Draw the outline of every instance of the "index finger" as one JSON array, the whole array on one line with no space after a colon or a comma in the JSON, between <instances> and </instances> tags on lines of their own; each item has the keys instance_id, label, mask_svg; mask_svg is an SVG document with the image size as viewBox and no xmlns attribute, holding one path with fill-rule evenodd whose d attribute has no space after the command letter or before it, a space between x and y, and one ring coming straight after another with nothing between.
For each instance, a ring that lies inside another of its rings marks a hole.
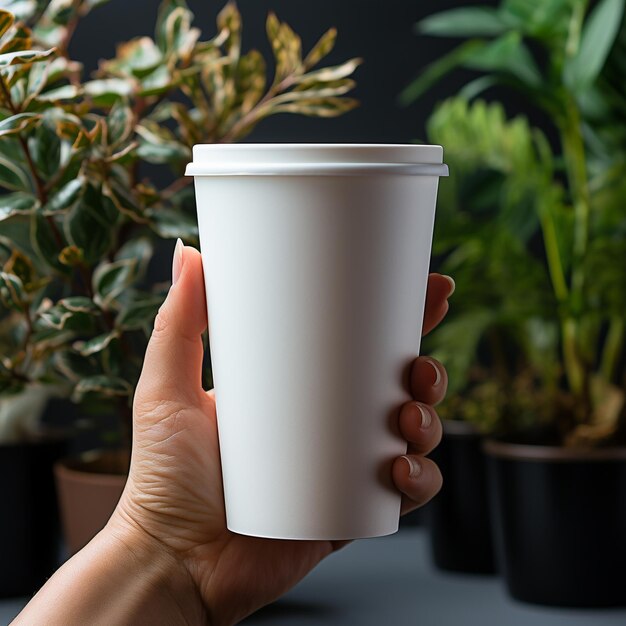
<instances>
[{"instance_id":1,"label":"index finger","mask_svg":"<svg viewBox=\"0 0 626 626\"><path fill-rule=\"evenodd\" d=\"M454 291L455 287L454 280L448 276L436 273L430 273L428 280L422 335L425 335L435 328L444 318L449 308L448 299Z\"/></svg>"}]
</instances>

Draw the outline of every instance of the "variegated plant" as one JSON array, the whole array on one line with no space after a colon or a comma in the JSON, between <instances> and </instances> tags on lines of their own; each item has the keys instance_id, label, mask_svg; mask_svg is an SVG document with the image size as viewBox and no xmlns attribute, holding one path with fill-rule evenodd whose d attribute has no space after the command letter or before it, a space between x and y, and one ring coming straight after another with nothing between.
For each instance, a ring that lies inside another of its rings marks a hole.
<instances>
[{"instance_id":1,"label":"variegated plant","mask_svg":"<svg viewBox=\"0 0 626 626\"><path fill-rule=\"evenodd\" d=\"M95 76L83 81L80 63L68 57L68 44L82 16L107 0L0 0L0 369L0 396L22 394L34 385L51 385L78 401L115 402L126 420L152 320L164 296L165 286L146 284L146 272L157 238L196 240L197 234L190 180L181 176L195 143L230 142L242 139L264 118L281 112L326 117L339 115L355 107L355 100L343 96L355 86L350 77L360 61L356 58L337 66L314 69L335 45L336 31L330 28L308 54L303 56L300 38L271 12L267 19L267 34L272 45L274 72L270 81L264 58L257 50L241 53L242 17L232 1L218 15L216 37L203 41L184 0L163 0L159 10L154 38L140 37L119 45L115 58L101 62ZM144 176L142 163L170 166L175 181L167 187Z\"/></svg>"}]
</instances>

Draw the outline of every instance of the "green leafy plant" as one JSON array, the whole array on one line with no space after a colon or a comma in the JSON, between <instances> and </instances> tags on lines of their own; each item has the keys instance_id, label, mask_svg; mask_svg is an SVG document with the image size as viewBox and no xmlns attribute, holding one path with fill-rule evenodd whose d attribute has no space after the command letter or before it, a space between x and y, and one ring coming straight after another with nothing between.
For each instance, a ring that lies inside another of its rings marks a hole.
<instances>
[{"instance_id":1,"label":"green leafy plant","mask_svg":"<svg viewBox=\"0 0 626 626\"><path fill-rule=\"evenodd\" d=\"M441 77L458 66L479 72L455 97L439 105L428 122L429 140L445 145L453 178L443 187L434 250L443 256L445 270L458 277L454 318L433 338L432 348L448 364L456 395L448 405L448 414L470 418L487 431L511 437L522 431L541 431L540 440L576 445L593 445L626 440L624 341L626 298L626 215L624 207L626 156L624 72L626 68L626 30L623 25L624 0L601 0L590 9L587 0L503 0L499 7L465 7L432 15L418 24L419 33L469 39L430 66L401 95L406 103L420 96ZM477 97L495 84L514 90L549 117L551 141L523 115L510 119L499 101L484 102Z\"/></svg>"},{"instance_id":2,"label":"green leafy plant","mask_svg":"<svg viewBox=\"0 0 626 626\"><path fill-rule=\"evenodd\" d=\"M326 117L341 115L356 106L356 100L344 96L355 86L351 76L360 61L354 58L340 65L315 69L333 48L337 32L331 28L305 56L299 36L271 12L265 24L273 52L273 78L269 78L265 59L257 50L242 53L242 19L234 2L227 3L217 18L217 35L204 41L184 0L163 0L158 13L154 38L139 37L118 46L115 58L101 62L95 76L83 80L81 64L68 56L69 42L82 17L107 0L5 0L0 3L0 396L26 394L34 385L47 386L76 401L110 405L120 414L128 438L130 403L153 319L168 286L149 283L145 275L158 239L180 238L195 243L197 234L191 179L181 177L194 143L234 142L247 136L260 121L279 112ZM144 164L170 167L175 182L166 186L146 174Z\"/></svg>"}]
</instances>

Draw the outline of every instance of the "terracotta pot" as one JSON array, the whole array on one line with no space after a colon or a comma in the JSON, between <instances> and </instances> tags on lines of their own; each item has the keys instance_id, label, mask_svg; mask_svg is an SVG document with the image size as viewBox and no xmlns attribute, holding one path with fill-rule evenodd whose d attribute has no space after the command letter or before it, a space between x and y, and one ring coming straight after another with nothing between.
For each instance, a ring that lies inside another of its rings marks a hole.
<instances>
[{"instance_id":1,"label":"terracotta pot","mask_svg":"<svg viewBox=\"0 0 626 626\"><path fill-rule=\"evenodd\" d=\"M0 597L32 596L58 566L60 542L58 516L52 467L54 462L67 453L66 439L45 438L39 441L0 445Z\"/></svg>"},{"instance_id":2,"label":"terracotta pot","mask_svg":"<svg viewBox=\"0 0 626 626\"><path fill-rule=\"evenodd\" d=\"M430 456L438 464L444 479L442 489L427 507L433 561L438 568L447 571L481 574L495 574L492 533L487 488L486 462L482 449L483 437L471 424L461 421L443 420L443 440Z\"/></svg>"},{"instance_id":3,"label":"terracotta pot","mask_svg":"<svg viewBox=\"0 0 626 626\"><path fill-rule=\"evenodd\" d=\"M485 444L488 459L488 473L498 561L509 592L516 599L531 603L572 607L593 607L626 606L624 575L626 566L626 448L579 450L547 446L519 445L490 441Z\"/></svg>"},{"instance_id":4,"label":"terracotta pot","mask_svg":"<svg viewBox=\"0 0 626 626\"><path fill-rule=\"evenodd\" d=\"M54 467L60 506L61 516L66 543L70 554L74 554L87 544L106 524L114 510L125 486L129 464L129 453L120 451L95 451L84 454L77 458L71 458L60 461Z\"/></svg>"}]
</instances>

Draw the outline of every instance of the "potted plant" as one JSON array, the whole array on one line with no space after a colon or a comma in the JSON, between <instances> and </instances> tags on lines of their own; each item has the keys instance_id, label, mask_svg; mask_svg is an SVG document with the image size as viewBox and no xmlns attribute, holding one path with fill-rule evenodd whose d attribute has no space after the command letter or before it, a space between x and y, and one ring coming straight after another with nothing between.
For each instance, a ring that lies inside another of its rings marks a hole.
<instances>
[{"instance_id":1,"label":"potted plant","mask_svg":"<svg viewBox=\"0 0 626 626\"><path fill-rule=\"evenodd\" d=\"M455 66L477 71L481 74L436 110L429 123L430 140L445 144L455 178L443 193L439 245L447 271L457 276L456 317L432 340L459 385L449 408L467 417L480 417L492 438L486 445L498 557L509 591L515 598L536 603L573 606L624 605L622 576L626 568L626 437L624 319L626 303L626 221L623 207L626 154L623 79L626 55L626 30L623 25L623 0L602 0L596 4L567 0L503 0L499 7L466 7L430 16L419 25L423 34L471 37L425 71L403 96L410 101ZM510 119L491 91L490 104L476 96L495 85L515 90L533 110L542 112L543 130L533 125L523 115Z\"/></svg>"},{"instance_id":2,"label":"potted plant","mask_svg":"<svg viewBox=\"0 0 626 626\"><path fill-rule=\"evenodd\" d=\"M343 96L354 87L351 75L360 62L356 58L337 66L314 69L333 47L337 32L331 28L304 57L299 36L270 12L266 27L274 56L274 77L268 81L265 60L258 51L241 52L241 17L234 2L228 2L217 18L217 35L202 41L184 0L163 0L159 10L154 38L140 37L119 45L115 58L101 62L94 77L83 80L80 63L68 57L68 44L81 18L102 1L70 0L3 3L12 12L0 9L0 239L0 319L1 329L0 394L18 408L15 424L36 422L34 410L24 402L50 390L79 404L83 415L108 412L118 417L114 449L61 462L57 473L69 549L75 552L104 525L124 487L131 439L131 401L154 316L169 287L146 272L160 241L178 238L197 244L197 231L191 179L181 178L193 144L240 141L264 118L281 112L326 117L341 115L355 106L357 101ZM4 533L2 541L13 542L17 538ZM6 451L0 445L0 463Z\"/></svg>"}]
</instances>

